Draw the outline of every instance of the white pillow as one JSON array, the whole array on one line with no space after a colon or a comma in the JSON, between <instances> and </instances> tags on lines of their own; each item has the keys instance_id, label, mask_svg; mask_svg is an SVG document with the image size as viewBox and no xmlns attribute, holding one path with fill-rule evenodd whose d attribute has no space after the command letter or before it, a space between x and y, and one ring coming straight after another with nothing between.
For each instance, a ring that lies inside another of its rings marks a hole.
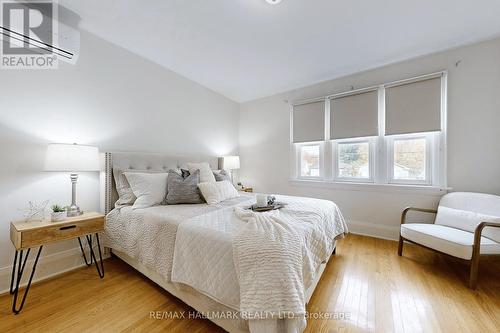
<instances>
[{"instance_id":1,"label":"white pillow","mask_svg":"<svg viewBox=\"0 0 500 333\"><path fill-rule=\"evenodd\" d=\"M124 174L131 187L134 194L137 198L133 205L133 209L145 208L157 205L163 202L166 195L166 189L168 173L147 173L125 172Z\"/></svg>"},{"instance_id":2,"label":"white pillow","mask_svg":"<svg viewBox=\"0 0 500 333\"><path fill-rule=\"evenodd\" d=\"M228 199L234 198L239 196L238 192L232 184L228 181L221 181L219 182L202 182L198 184L198 188L199 188L204 198L209 205L213 205L225 200Z\"/></svg>"},{"instance_id":3,"label":"white pillow","mask_svg":"<svg viewBox=\"0 0 500 333\"><path fill-rule=\"evenodd\" d=\"M187 167L190 173L193 174L196 170L200 170L200 183L205 182L216 182L216 180L210 167L209 163L205 162L201 162L203 163L187 163Z\"/></svg>"},{"instance_id":4,"label":"white pillow","mask_svg":"<svg viewBox=\"0 0 500 333\"><path fill-rule=\"evenodd\" d=\"M436 217L435 224L442 225L468 231L473 233L478 224L482 222L491 222L500 223L500 217L492 216L471 211L455 209L443 206L439 206L438 213ZM498 228L487 227L482 231L482 236L489 238L497 242L500 242L500 229Z\"/></svg>"},{"instance_id":5,"label":"white pillow","mask_svg":"<svg viewBox=\"0 0 500 333\"><path fill-rule=\"evenodd\" d=\"M133 205L136 199L136 197L133 192L124 174L125 172L132 173L163 173L166 171L146 170L137 170L133 169L123 170L117 168L113 168L113 173L115 181L115 184L119 199L115 203L115 207L121 207L129 205ZM180 168L179 171L180 174Z\"/></svg>"}]
</instances>

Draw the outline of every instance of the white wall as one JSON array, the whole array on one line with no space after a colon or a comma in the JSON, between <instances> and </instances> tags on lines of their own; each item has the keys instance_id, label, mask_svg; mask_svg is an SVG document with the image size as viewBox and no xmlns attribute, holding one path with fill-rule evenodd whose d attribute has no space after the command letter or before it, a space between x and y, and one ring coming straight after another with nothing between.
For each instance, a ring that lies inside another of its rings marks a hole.
<instances>
[{"instance_id":1,"label":"white wall","mask_svg":"<svg viewBox=\"0 0 500 333\"><path fill-rule=\"evenodd\" d=\"M241 104L239 138L241 162L240 179L248 186L253 186L255 190L263 192L282 193L323 198L335 201L350 221L351 229L357 232L392 238L397 237L400 212L406 206L434 207L440 198L435 196L375 191L343 190L294 185L289 182L290 169L289 156L289 105L283 101L322 96L350 90L352 86L359 88L448 69L448 185L455 191L477 191L496 194L500 194L500 88L500 39L490 41L431 55L325 82L266 98Z\"/></svg>"},{"instance_id":2,"label":"white wall","mask_svg":"<svg viewBox=\"0 0 500 333\"><path fill-rule=\"evenodd\" d=\"M448 185L457 190L469 190L500 194L500 130L500 39L433 55L334 80L239 105L199 85L83 31L80 60L75 67L61 62L59 70L19 71L0 70L0 292L8 288L13 249L9 239L9 221L23 216L19 209L26 207L28 200L68 203L70 196L69 175L42 172L46 144L50 142L73 142L98 145L102 151L120 150L223 155L237 152L239 145L242 167L239 173L242 182L258 191L300 195L331 199L338 203L355 231L393 238L397 234L400 210L407 205L430 207L437 204L439 197L417 194L334 189L292 185L289 181L289 120L288 105L283 101L317 96L348 90L352 86L361 87L446 69L449 73ZM82 263L76 241L47 245L36 276L41 277L72 268ZM99 178L97 174L82 174L79 183L79 205L86 210L99 210Z\"/></svg>"},{"instance_id":3,"label":"white wall","mask_svg":"<svg viewBox=\"0 0 500 333\"><path fill-rule=\"evenodd\" d=\"M69 175L42 172L46 144L50 142L73 142L96 145L103 151L123 150L128 151L146 151L191 154L201 154L217 156L237 152L238 128L238 104L178 75L88 33L82 31L81 42L81 55L75 67L61 62L58 70L0 70L0 293L8 287L14 250L9 239L9 221L23 217L20 209L26 207L29 200L41 201L48 199L52 203L68 204L71 197ZM77 241L52 244L44 248L36 276L42 277L82 264ZM78 186L78 202L82 209L89 210L99 210L99 174L81 174Z\"/></svg>"}]
</instances>

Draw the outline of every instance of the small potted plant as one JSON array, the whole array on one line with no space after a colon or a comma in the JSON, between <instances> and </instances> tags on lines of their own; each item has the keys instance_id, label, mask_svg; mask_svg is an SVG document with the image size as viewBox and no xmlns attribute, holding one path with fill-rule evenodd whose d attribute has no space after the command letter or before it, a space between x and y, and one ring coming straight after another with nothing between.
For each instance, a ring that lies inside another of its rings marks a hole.
<instances>
[{"instance_id":1,"label":"small potted plant","mask_svg":"<svg viewBox=\"0 0 500 333\"><path fill-rule=\"evenodd\" d=\"M51 211L51 221L53 222L57 222L65 220L66 216L66 212L64 208L56 204L55 204L51 206L52 213Z\"/></svg>"}]
</instances>

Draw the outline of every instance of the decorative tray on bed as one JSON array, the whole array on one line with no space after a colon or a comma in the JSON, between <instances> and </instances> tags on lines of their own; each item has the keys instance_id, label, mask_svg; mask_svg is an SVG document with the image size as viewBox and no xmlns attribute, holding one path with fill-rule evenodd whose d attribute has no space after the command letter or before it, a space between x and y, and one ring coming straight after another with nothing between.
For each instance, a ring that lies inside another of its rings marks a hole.
<instances>
[{"instance_id":1,"label":"decorative tray on bed","mask_svg":"<svg viewBox=\"0 0 500 333\"><path fill-rule=\"evenodd\" d=\"M285 207L286 205L286 203L280 202L274 202L274 203L267 206L259 207L257 205L253 205L248 208L249 209L256 212L262 212L279 209Z\"/></svg>"}]
</instances>

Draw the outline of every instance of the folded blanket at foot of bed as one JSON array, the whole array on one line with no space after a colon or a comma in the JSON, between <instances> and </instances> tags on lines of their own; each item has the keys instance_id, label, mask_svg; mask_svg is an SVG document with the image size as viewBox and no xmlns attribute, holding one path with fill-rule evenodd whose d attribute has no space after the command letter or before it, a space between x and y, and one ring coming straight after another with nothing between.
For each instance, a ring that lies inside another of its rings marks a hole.
<instances>
[{"instance_id":1,"label":"folded blanket at foot of bed","mask_svg":"<svg viewBox=\"0 0 500 333\"><path fill-rule=\"evenodd\" d=\"M243 317L251 318L302 317L305 312L305 292L310 286L320 265L331 255L336 238L347 234L347 227L338 207L331 201L297 197L277 196L277 200L286 202L287 206L280 210L263 213L256 213L244 209L244 205L199 216L179 226L175 247L172 280L189 285L225 305L240 311Z\"/></svg>"}]
</instances>

